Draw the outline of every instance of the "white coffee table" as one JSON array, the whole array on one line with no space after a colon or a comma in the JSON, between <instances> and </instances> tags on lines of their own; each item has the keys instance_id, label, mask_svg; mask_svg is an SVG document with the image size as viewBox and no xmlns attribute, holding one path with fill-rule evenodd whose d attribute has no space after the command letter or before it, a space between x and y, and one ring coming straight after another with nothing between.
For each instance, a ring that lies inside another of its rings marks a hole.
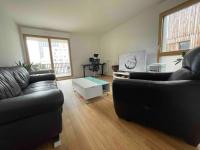
<instances>
[{"instance_id":1,"label":"white coffee table","mask_svg":"<svg viewBox=\"0 0 200 150\"><path fill-rule=\"evenodd\" d=\"M86 78L81 78L73 79L72 81L72 85L75 91L77 92L86 100L96 97L101 96L106 92L109 92L110 89L109 82L102 80L91 77L84 77Z\"/></svg>"}]
</instances>

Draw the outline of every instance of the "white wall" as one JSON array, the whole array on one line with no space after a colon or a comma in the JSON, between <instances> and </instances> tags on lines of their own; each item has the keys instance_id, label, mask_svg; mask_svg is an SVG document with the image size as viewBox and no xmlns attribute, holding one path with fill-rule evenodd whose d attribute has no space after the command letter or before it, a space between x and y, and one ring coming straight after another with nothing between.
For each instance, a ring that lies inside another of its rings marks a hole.
<instances>
[{"instance_id":1,"label":"white wall","mask_svg":"<svg viewBox=\"0 0 200 150\"><path fill-rule=\"evenodd\" d=\"M89 63L89 57L93 57L94 52L95 53L99 53L100 52L99 45L99 40L98 36L87 35L73 34L70 40L71 46L71 53L73 68L74 77L79 77L83 76L83 73L82 66L80 65L84 64Z\"/></svg>"},{"instance_id":2,"label":"white wall","mask_svg":"<svg viewBox=\"0 0 200 150\"><path fill-rule=\"evenodd\" d=\"M20 40L17 26L14 22L10 17L6 15L2 9L0 9L0 66L7 66L14 65L17 61L22 60L23 60L23 57L21 49Z\"/></svg>"},{"instance_id":3,"label":"white wall","mask_svg":"<svg viewBox=\"0 0 200 150\"><path fill-rule=\"evenodd\" d=\"M186 0L168 0L156 5L140 13L139 14L128 21L118 26L101 37L101 53L104 60L109 64L107 69L107 74L112 75L112 71L111 66L117 64L118 64L118 59L119 55L130 52L141 50L147 50L148 54L151 58L146 62L149 63L147 64L156 62L157 46L158 37L159 23L159 14L164 11L169 9L181 3Z\"/></svg>"},{"instance_id":4,"label":"white wall","mask_svg":"<svg viewBox=\"0 0 200 150\"><path fill-rule=\"evenodd\" d=\"M89 57L93 55L95 52L98 53L99 53L99 37L96 35L78 34L65 32L49 30L41 29L26 27L20 27L20 35L23 47L24 52L25 51L24 47L23 36L21 35L25 34L38 35L48 36L65 38L69 38L70 40L70 47L71 53L72 65L73 77L79 77L83 76L83 73L81 64L83 64L88 63L89 59Z\"/></svg>"}]
</instances>

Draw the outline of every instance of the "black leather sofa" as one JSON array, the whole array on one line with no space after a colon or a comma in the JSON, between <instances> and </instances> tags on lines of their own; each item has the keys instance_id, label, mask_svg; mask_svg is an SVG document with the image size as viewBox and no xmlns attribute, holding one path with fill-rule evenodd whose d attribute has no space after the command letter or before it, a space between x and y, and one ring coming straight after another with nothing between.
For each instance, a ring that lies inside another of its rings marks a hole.
<instances>
[{"instance_id":1,"label":"black leather sofa","mask_svg":"<svg viewBox=\"0 0 200 150\"><path fill-rule=\"evenodd\" d=\"M51 73L47 74L41 74L31 75L27 72L25 68L21 67L12 67L8 68L0 68L0 150L14 150L31 149L41 143L54 138L58 139L59 135L62 129L62 107L64 100L62 92L58 89L55 80L55 75Z\"/></svg>"},{"instance_id":2,"label":"black leather sofa","mask_svg":"<svg viewBox=\"0 0 200 150\"><path fill-rule=\"evenodd\" d=\"M172 135L179 137L183 139L187 142L191 144L196 146L200 141L200 47L195 49L188 52L184 58L183 63L183 67L179 70L173 73L150 73L140 72L130 73L130 79L122 80L113 80L113 93L114 107L116 112L119 117L129 121L134 121L143 125L154 128L158 129Z\"/></svg>"}]
</instances>

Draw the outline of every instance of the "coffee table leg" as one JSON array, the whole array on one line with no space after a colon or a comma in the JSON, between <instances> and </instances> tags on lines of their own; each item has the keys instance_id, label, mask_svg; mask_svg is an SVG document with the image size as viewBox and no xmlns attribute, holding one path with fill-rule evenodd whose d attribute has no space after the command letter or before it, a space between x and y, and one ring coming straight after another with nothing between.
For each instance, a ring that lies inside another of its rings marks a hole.
<instances>
[{"instance_id":1,"label":"coffee table leg","mask_svg":"<svg viewBox=\"0 0 200 150\"><path fill-rule=\"evenodd\" d=\"M85 66L83 66L83 74L85 78Z\"/></svg>"}]
</instances>

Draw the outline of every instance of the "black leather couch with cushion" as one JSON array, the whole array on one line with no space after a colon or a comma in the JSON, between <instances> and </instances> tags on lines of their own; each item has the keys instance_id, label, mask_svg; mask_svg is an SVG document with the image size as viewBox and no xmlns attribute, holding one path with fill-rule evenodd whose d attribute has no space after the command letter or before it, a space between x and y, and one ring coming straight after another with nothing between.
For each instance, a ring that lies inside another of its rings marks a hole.
<instances>
[{"instance_id":1,"label":"black leather couch with cushion","mask_svg":"<svg viewBox=\"0 0 200 150\"><path fill-rule=\"evenodd\" d=\"M62 107L64 100L62 92L58 89L56 83L55 79L55 75L51 73L46 74L34 75L29 75L28 71L25 68L16 66L18 67L0 68L0 149L4 150L23 149L31 149L41 143L53 138L57 138L61 132L62 128Z\"/></svg>"},{"instance_id":2,"label":"black leather couch with cushion","mask_svg":"<svg viewBox=\"0 0 200 150\"><path fill-rule=\"evenodd\" d=\"M124 80L113 80L113 95L115 111L119 117L130 121L132 120L146 126L158 129L175 136L179 137L183 139L187 142L191 144L196 146L200 141L200 47L187 53L183 61L183 67L179 70L173 73L147 73L143 72L133 73L130 74L130 79Z\"/></svg>"}]
</instances>

